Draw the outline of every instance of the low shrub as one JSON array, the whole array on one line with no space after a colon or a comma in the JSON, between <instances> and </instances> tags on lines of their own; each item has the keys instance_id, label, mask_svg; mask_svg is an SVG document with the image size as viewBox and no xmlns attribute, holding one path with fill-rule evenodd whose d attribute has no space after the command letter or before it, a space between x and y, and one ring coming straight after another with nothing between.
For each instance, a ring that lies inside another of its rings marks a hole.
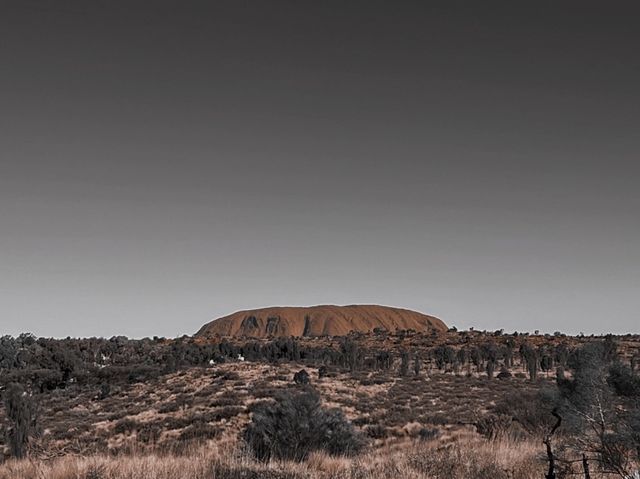
<instances>
[{"instance_id":1,"label":"low shrub","mask_svg":"<svg viewBox=\"0 0 640 479\"><path fill-rule=\"evenodd\" d=\"M227 420L240 414L244 412L246 408L242 406L224 406L210 413L212 421L218 421Z\"/></svg>"},{"instance_id":2,"label":"low shrub","mask_svg":"<svg viewBox=\"0 0 640 479\"><path fill-rule=\"evenodd\" d=\"M164 403L160 405L158 409L158 413L163 414L165 414L175 412L179 410L180 406L177 402L173 401L169 401Z\"/></svg>"},{"instance_id":3,"label":"low shrub","mask_svg":"<svg viewBox=\"0 0 640 479\"><path fill-rule=\"evenodd\" d=\"M388 432L387 428L380 424L374 424L366 427L365 431L368 436L374 439L383 439L388 436Z\"/></svg>"},{"instance_id":4,"label":"low shrub","mask_svg":"<svg viewBox=\"0 0 640 479\"><path fill-rule=\"evenodd\" d=\"M421 440L426 441L430 441L435 439L439 437L440 433L438 429L426 428L421 428L418 432L418 436Z\"/></svg>"},{"instance_id":5,"label":"low shrub","mask_svg":"<svg viewBox=\"0 0 640 479\"><path fill-rule=\"evenodd\" d=\"M118 421L117 422L114 427L114 432L117 434L127 434L132 432L138 429L139 425L136 421L128 418L125 418Z\"/></svg>"},{"instance_id":6,"label":"low shrub","mask_svg":"<svg viewBox=\"0 0 640 479\"><path fill-rule=\"evenodd\" d=\"M196 423L191 425L186 428L180 433L179 440L184 441L195 441L197 440L201 441L215 438L219 434L219 430L215 427L205 423Z\"/></svg>"},{"instance_id":7,"label":"low shrub","mask_svg":"<svg viewBox=\"0 0 640 479\"><path fill-rule=\"evenodd\" d=\"M349 455L359 452L364 446L363 440L351 424L340 411L323 408L318 394L311 389L298 393L281 393L274 403L265 403L256 408L251 421L243 433L243 437L257 459L266 461L272 458L300 461L304 460L310 452L321 450L333 455Z\"/></svg>"},{"instance_id":8,"label":"low shrub","mask_svg":"<svg viewBox=\"0 0 640 479\"><path fill-rule=\"evenodd\" d=\"M512 417L508 415L487 414L478 419L475 425L478 433L490 440L495 440L504 437L507 433L512 422Z\"/></svg>"},{"instance_id":9,"label":"low shrub","mask_svg":"<svg viewBox=\"0 0 640 479\"><path fill-rule=\"evenodd\" d=\"M310 382L310 377L307 371L303 369L294 374L294 382L299 385L308 385Z\"/></svg>"},{"instance_id":10,"label":"low shrub","mask_svg":"<svg viewBox=\"0 0 640 479\"><path fill-rule=\"evenodd\" d=\"M493 458L481 458L475 455L473 451L469 452L462 451L456 448L450 449L443 449L429 455L420 455L412 456L409 460L410 467L416 471L434 479L475 478L509 479L509 475L503 469Z\"/></svg>"},{"instance_id":11,"label":"low shrub","mask_svg":"<svg viewBox=\"0 0 640 479\"><path fill-rule=\"evenodd\" d=\"M500 416L507 417L521 425L529 434L542 435L549 431L556 420L551 413L556 402L553 391L542 390L542 391L524 391L511 393L504 396L496 405L493 409L494 414Z\"/></svg>"},{"instance_id":12,"label":"low shrub","mask_svg":"<svg viewBox=\"0 0 640 479\"><path fill-rule=\"evenodd\" d=\"M628 397L640 397L640 377L629 367L618 362L614 362L609 369L609 374L607 378L607 382L614 390L618 395Z\"/></svg>"}]
</instances>

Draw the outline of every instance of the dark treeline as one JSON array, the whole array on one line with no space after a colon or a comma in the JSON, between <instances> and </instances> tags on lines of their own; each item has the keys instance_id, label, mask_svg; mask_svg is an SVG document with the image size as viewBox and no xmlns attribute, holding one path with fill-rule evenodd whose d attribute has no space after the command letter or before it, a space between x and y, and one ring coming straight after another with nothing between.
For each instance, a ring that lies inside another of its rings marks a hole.
<instances>
[{"instance_id":1,"label":"dark treeline","mask_svg":"<svg viewBox=\"0 0 640 479\"><path fill-rule=\"evenodd\" d=\"M420 347L402 342L403 336L395 337L396 348L380 345L371 345L363 335L355 335L317 342L292 338L277 338L269 340L230 341L225 339L214 341L203 341L186 336L169 340L162 338L130 339L120 336L109 338L58 339L38 338L30 334L23 334L17 337L5 336L0 338L0 389L11 383L19 383L35 393L61 388L71 383L86 384L112 383L121 381L138 382L189 367L207 366L232 360L269 362L290 361L301 362L315 367L326 366L357 371L390 370L397 367L400 376L408 375L410 369L416 375L422 371L439 370L458 373L484 373L491 379L496 373L499 378L509 377L513 371L535 380L540 371L547 373L567 366L578 349L565 341L545 342L535 345L522 336L496 338L490 335L482 339L453 346L445 345ZM637 360L630 365L635 370Z\"/></svg>"}]
</instances>

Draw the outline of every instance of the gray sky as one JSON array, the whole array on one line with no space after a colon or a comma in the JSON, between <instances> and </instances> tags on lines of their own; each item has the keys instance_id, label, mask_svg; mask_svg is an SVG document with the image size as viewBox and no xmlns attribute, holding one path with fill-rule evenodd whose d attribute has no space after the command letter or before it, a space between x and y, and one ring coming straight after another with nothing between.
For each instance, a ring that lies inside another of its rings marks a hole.
<instances>
[{"instance_id":1,"label":"gray sky","mask_svg":"<svg viewBox=\"0 0 640 479\"><path fill-rule=\"evenodd\" d=\"M590 332L638 332L640 301L640 161L640 32L633 2L610 2L593 8L588 2L441 2L419 2L193 1L0 0L0 335L31 331L44 336L189 335L210 319L240 309L273 305L377 303L420 310L461 328Z\"/></svg>"}]
</instances>

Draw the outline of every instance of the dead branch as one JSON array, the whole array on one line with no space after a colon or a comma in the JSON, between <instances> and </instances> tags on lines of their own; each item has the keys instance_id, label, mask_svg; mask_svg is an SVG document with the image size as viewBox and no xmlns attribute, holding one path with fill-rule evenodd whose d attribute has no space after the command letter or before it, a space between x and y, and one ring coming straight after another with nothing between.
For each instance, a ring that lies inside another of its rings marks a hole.
<instances>
[{"instance_id":1,"label":"dead branch","mask_svg":"<svg viewBox=\"0 0 640 479\"><path fill-rule=\"evenodd\" d=\"M557 420L556 422L550 431L545 437L543 441L546 447L546 451L549 464L548 472L545 477L547 479L556 479L555 468L555 458L553 453L551 440L553 435L560 426L562 421L562 417L558 414L557 409L552 410L552 414Z\"/></svg>"}]
</instances>

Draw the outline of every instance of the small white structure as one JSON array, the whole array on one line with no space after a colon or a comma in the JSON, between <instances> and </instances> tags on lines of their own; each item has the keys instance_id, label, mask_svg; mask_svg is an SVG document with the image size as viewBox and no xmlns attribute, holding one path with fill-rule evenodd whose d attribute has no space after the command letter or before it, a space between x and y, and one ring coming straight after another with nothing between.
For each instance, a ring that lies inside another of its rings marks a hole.
<instances>
[{"instance_id":1,"label":"small white structure","mask_svg":"<svg viewBox=\"0 0 640 479\"><path fill-rule=\"evenodd\" d=\"M245 358L240 354L238 354L238 360L241 361L245 361Z\"/></svg>"}]
</instances>

